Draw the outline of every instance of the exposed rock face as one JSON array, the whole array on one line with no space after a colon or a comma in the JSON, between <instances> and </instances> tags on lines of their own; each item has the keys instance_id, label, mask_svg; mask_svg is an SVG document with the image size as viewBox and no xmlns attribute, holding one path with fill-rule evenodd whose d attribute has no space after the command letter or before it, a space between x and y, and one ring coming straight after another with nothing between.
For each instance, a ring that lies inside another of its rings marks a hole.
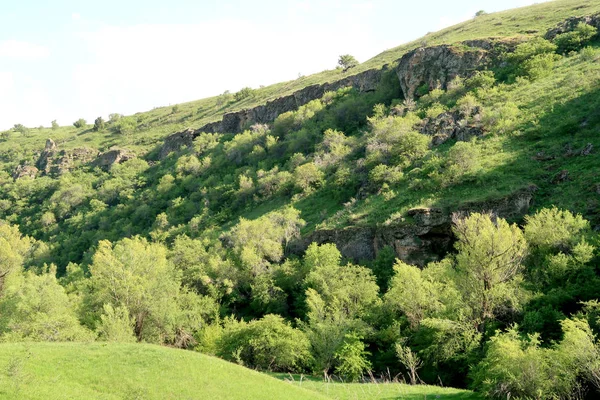
<instances>
[{"instance_id":1,"label":"exposed rock face","mask_svg":"<svg viewBox=\"0 0 600 400\"><path fill-rule=\"evenodd\" d=\"M41 153L36 163L37 169L45 175L61 175L71 170L77 164L81 164L90 162L97 156L98 152L97 150L89 148L77 148L70 150L58 150L56 144L52 139L48 139L44 149Z\"/></svg>"},{"instance_id":2,"label":"exposed rock face","mask_svg":"<svg viewBox=\"0 0 600 400\"><path fill-rule=\"evenodd\" d=\"M181 132L174 133L166 138L162 147L159 154L159 157L161 160L167 157L171 152L175 152L179 151L183 147L191 147L195 136L195 131L191 128Z\"/></svg>"},{"instance_id":3,"label":"exposed rock face","mask_svg":"<svg viewBox=\"0 0 600 400\"><path fill-rule=\"evenodd\" d=\"M390 226L374 227L351 227L339 230L320 230L312 233L290 245L290 251L300 254L313 242L320 244L327 243L335 243L343 256L356 261L361 260L373 260L385 246L391 246L394 250L397 257L405 262L422 266L429 262L441 259L451 249L454 242L452 231L452 223L453 219L466 216L473 212L491 212L501 217L511 219L519 218L526 214L530 206L536 188L532 186L505 197L484 202L472 203L464 203L454 210L445 210L438 208L421 208L409 210L408 214L412 221Z\"/></svg>"},{"instance_id":4,"label":"exposed rock face","mask_svg":"<svg viewBox=\"0 0 600 400\"><path fill-rule=\"evenodd\" d=\"M37 168L45 173L49 173L49 166L48 160L54 156L57 150L57 147L55 143L52 139L47 139L44 150L42 152L36 163Z\"/></svg>"},{"instance_id":5,"label":"exposed rock face","mask_svg":"<svg viewBox=\"0 0 600 400\"><path fill-rule=\"evenodd\" d=\"M579 23L584 23L596 27L600 32L600 14L594 14L596 15L577 17L572 17L560 23L555 27L550 29L545 35L545 39L549 40L553 40L557 36L564 33L572 31L576 28Z\"/></svg>"},{"instance_id":6,"label":"exposed rock face","mask_svg":"<svg viewBox=\"0 0 600 400\"><path fill-rule=\"evenodd\" d=\"M480 136L484 134L481 124L479 123L480 117L478 109L474 109L470 116L462 115L457 112L450 113L448 112L440 114L439 116L430 120L426 118L421 125L420 129L421 133L432 136L432 145L437 146L444 143L448 140L452 139L456 139L460 141L467 141L476 136Z\"/></svg>"},{"instance_id":7,"label":"exposed rock face","mask_svg":"<svg viewBox=\"0 0 600 400\"><path fill-rule=\"evenodd\" d=\"M39 171L35 166L27 165L20 165L18 166L17 166L12 176L15 181L24 177L35 178Z\"/></svg>"},{"instance_id":8,"label":"exposed rock face","mask_svg":"<svg viewBox=\"0 0 600 400\"><path fill-rule=\"evenodd\" d=\"M413 99L417 89L426 83L429 90L438 89L447 89L448 83L458 76L468 76L476 70L484 67L489 59L489 51L482 48L476 47L466 49L448 45L436 46L416 49L406 54L400 59L397 69L397 73L405 99Z\"/></svg>"},{"instance_id":9,"label":"exposed rock face","mask_svg":"<svg viewBox=\"0 0 600 400\"><path fill-rule=\"evenodd\" d=\"M112 149L108 151L99 155L94 164L104 169L108 170L115 164L119 164L129 160L135 158L135 155L130 151L126 149Z\"/></svg>"}]
</instances>

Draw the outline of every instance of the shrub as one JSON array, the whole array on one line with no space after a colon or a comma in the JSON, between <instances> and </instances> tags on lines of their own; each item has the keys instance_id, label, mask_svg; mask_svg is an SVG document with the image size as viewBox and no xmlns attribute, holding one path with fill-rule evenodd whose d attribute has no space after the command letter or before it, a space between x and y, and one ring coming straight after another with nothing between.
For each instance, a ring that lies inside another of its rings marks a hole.
<instances>
[{"instance_id":1,"label":"shrub","mask_svg":"<svg viewBox=\"0 0 600 400\"><path fill-rule=\"evenodd\" d=\"M85 127L87 123L85 119L81 118L79 119L73 123L73 127L74 126L77 128L83 128Z\"/></svg>"},{"instance_id":2,"label":"shrub","mask_svg":"<svg viewBox=\"0 0 600 400\"><path fill-rule=\"evenodd\" d=\"M234 99L236 102L247 98L255 96L255 92L252 88L248 87L244 87L239 91L234 94Z\"/></svg>"},{"instance_id":3,"label":"shrub","mask_svg":"<svg viewBox=\"0 0 600 400\"><path fill-rule=\"evenodd\" d=\"M104 129L105 127L105 122L102 117L99 117L95 120L94 125L94 131L99 131Z\"/></svg>"},{"instance_id":4,"label":"shrub","mask_svg":"<svg viewBox=\"0 0 600 400\"><path fill-rule=\"evenodd\" d=\"M355 334L346 334L343 342L339 350L334 354L337 361L336 372L347 380L354 382L359 380L363 375L363 374L371 369L371 364L367 357L371 354L366 349L361 337Z\"/></svg>"},{"instance_id":5,"label":"shrub","mask_svg":"<svg viewBox=\"0 0 600 400\"><path fill-rule=\"evenodd\" d=\"M55 130L59 128L59 123L58 125L57 120L53 120L52 122L51 120L51 127L54 131Z\"/></svg>"},{"instance_id":6,"label":"shrub","mask_svg":"<svg viewBox=\"0 0 600 400\"><path fill-rule=\"evenodd\" d=\"M323 184L324 178L324 173L318 169L318 168L314 163L310 162L302 165L296 168L294 172L294 178L295 184L301 191L305 192L309 192L314 189L319 187Z\"/></svg>"},{"instance_id":7,"label":"shrub","mask_svg":"<svg viewBox=\"0 0 600 400\"><path fill-rule=\"evenodd\" d=\"M564 54L572 51L576 51L580 49L594 37L598 33L596 28L581 22L577 26L573 31L558 35L554 40L559 52Z\"/></svg>"},{"instance_id":8,"label":"shrub","mask_svg":"<svg viewBox=\"0 0 600 400\"><path fill-rule=\"evenodd\" d=\"M249 367L269 371L292 372L300 372L310 362L309 341L303 332L290 326L283 318L277 315L269 314L258 320L254 320L249 323L230 321L226 322L223 333L217 341L217 354L225 359L238 362Z\"/></svg>"},{"instance_id":9,"label":"shrub","mask_svg":"<svg viewBox=\"0 0 600 400\"><path fill-rule=\"evenodd\" d=\"M477 71L474 75L469 78L465 79L465 86L467 90L486 89L492 87L496 81L495 76L493 71Z\"/></svg>"},{"instance_id":10,"label":"shrub","mask_svg":"<svg viewBox=\"0 0 600 400\"><path fill-rule=\"evenodd\" d=\"M137 121L135 117L119 117L116 121L114 127L116 132L124 135L128 135L132 133L136 130L137 126Z\"/></svg>"}]
</instances>

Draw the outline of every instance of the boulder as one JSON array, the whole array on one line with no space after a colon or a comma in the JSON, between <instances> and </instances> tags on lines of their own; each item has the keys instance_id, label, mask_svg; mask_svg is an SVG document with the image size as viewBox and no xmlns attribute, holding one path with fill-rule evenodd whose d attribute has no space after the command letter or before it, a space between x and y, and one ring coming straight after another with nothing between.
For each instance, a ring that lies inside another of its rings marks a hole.
<instances>
[{"instance_id":1,"label":"boulder","mask_svg":"<svg viewBox=\"0 0 600 400\"><path fill-rule=\"evenodd\" d=\"M193 129L188 129L186 130L169 135L164 141L163 145L159 153L159 159L163 159L167 157L170 153L179 151L184 147L192 147L194 138L196 134Z\"/></svg>"},{"instance_id":2,"label":"boulder","mask_svg":"<svg viewBox=\"0 0 600 400\"><path fill-rule=\"evenodd\" d=\"M110 170L113 165L122 163L131 159L135 158L135 154L133 154L130 150L124 149L112 149L104 153L100 154L94 163L97 166L106 170Z\"/></svg>"},{"instance_id":3,"label":"boulder","mask_svg":"<svg viewBox=\"0 0 600 400\"><path fill-rule=\"evenodd\" d=\"M47 139L45 147L41 153L36 163L37 169L44 175L60 175L69 171L77 165L90 162L97 156L98 152L97 150L89 148L77 148L69 150L59 150L52 139Z\"/></svg>"},{"instance_id":4,"label":"boulder","mask_svg":"<svg viewBox=\"0 0 600 400\"><path fill-rule=\"evenodd\" d=\"M432 145L437 146L442 144L451 139L455 139L461 141L469 141L472 137L484 135L483 129L479 123L471 123L467 121L478 121L479 109L474 109L473 115L467 116L461 115L457 112L446 112L441 114L435 118L431 119L425 119L419 128L421 133L432 136Z\"/></svg>"}]
</instances>

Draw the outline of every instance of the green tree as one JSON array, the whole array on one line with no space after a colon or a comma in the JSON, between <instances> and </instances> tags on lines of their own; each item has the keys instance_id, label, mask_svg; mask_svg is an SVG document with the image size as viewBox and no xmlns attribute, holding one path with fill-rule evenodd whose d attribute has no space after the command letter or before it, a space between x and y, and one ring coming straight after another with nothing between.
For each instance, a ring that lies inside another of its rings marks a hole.
<instances>
[{"instance_id":1,"label":"green tree","mask_svg":"<svg viewBox=\"0 0 600 400\"><path fill-rule=\"evenodd\" d=\"M58 125L57 120L53 120L52 122L51 120L51 126L52 130L55 130L59 128L59 123Z\"/></svg>"},{"instance_id":2,"label":"green tree","mask_svg":"<svg viewBox=\"0 0 600 400\"><path fill-rule=\"evenodd\" d=\"M236 102L250 97L254 97L255 95L255 90L249 87L244 87L234 94L234 99Z\"/></svg>"},{"instance_id":3,"label":"green tree","mask_svg":"<svg viewBox=\"0 0 600 400\"><path fill-rule=\"evenodd\" d=\"M412 351L410 347L406 345L402 342L398 342L395 347L397 357L400 362L407 370L409 374L410 380L410 384L413 385L417 384L418 373L417 372L423 365L422 361L417 354Z\"/></svg>"},{"instance_id":4,"label":"green tree","mask_svg":"<svg viewBox=\"0 0 600 400\"><path fill-rule=\"evenodd\" d=\"M443 308L439 298L439 293L437 285L424 277L422 271L417 267L406 264L399 259L394 266L395 273L391 281L390 288L383 298L386 306L395 311L399 311L405 315L413 329L417 328L421 321L425 318L433 316L435 312Z\"/></svg>"},{"instance_id":5,"label":"green tree","mask_svg":"<svg viewBox=\"0 0 600 400\"><path fill-rule=\"evenodd\" d=\"M458 253L456 257L456 284L462 295L464 301L472 311L472 317L476 323L481 324L495 316L498 308L503 305L511 305L513 309L519 306L522 262L527 252L527 244L522 232L516 224L510 225L503 219L486 214L475 213L470 216L456 221L453 230L458 240L455 246Z\"/></svg>"},{"instance_id":6,"label":"green tree","mask_svg":"<svg viewBox=\"0 0 600 400\"><path fill-rule=\"evenodd\" d=\"M100 241L90 266L90 303L97 304L98 311L108 303L114 308L125 307L135 323L134 331L138 341L148 340L159 341L172 334L173 315L177 313L177 299L179 292L180 282L173 265L168 261L166 248L159 244L149 243L144 238L136 237L130 239L126 238L113 245L108 241Z\"/></svg>"},{"instance_id":7,"label":"green tree","mask_svg":"<svg viewBox=\"0 0 600 400\"><path fill-rule=\"evenodd\" d=\"M46 273L39 275L29 272L21 274L6 287L4 295L0 299L0 340L9 341L80 341L92 339L92 334L80 325L71 302L63 287L57 282L54 269Z\"/></svg>"},{"instance_id":8,"label":"green tree","mask_svg":"<svg viewBox=\"0 0 600 400\"><path fill-rule=\"evenodd\" d=\"M355 67L359 64L357 60L351 55L349 54L344 54L346 55L341 55L338 60L338 64L342 67L344 72L346 72L351 68Z\"/></svg>"}]
</instances>

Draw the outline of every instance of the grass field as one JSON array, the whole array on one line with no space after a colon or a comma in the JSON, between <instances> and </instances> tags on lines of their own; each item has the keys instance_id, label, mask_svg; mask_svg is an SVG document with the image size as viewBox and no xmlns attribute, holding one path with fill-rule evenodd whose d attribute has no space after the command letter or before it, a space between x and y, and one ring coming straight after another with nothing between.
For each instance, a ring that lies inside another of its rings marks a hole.
<instances>
[{"instance_id":1,"label":"grass field","mask_svg":"<svg viewBox=\"0 0 600 400\"><path fill-rule=\"evenodd\" d=\"M0 399L41 399L46 400L61 399L179 399L233 399L288 399L292 400L325 399L345 400L356 399L376 400L391 399L479 399L477 395L470 391L430 386L412 386L400 384L358 384L328 383L313 379L289 379L290 375L278 374L270 376L212 357L193 352L151 345L135 344L77 343L13 343L0 345Z\"/></svg>"},{"instance_id":2,"label":"grass field","mask_svg":"<svg viewBox=\"0 0 600 400\"><path fill-rule=\"evenodd\" d=\"M42 400L63 399L161 399L200 399L204 400L215 399L295 399L299 400L326 399L323 395L280 381L272 377L215 358L192 352L151 345L131 344L102 344L33 343L29 344L0 344L0 399L38 399Z\"/></svg>"},{"instance_id":3,"label":"grass field","mask_svg":"<svg viewBox=\"0 0 600 400\"><path fill-rule=\"evenodd\" d=\"M310 377L286 374L273 374L278 378L292 383L297 386L324 394L329 398L337 400L385 400L398 399L415 400L436 399L459 400L474 400L482 398L477 394L467 390L424 385L417 385L413 386L399 383L350 383L326 382L319 378Z\"/></svg>"}]
</instances>

